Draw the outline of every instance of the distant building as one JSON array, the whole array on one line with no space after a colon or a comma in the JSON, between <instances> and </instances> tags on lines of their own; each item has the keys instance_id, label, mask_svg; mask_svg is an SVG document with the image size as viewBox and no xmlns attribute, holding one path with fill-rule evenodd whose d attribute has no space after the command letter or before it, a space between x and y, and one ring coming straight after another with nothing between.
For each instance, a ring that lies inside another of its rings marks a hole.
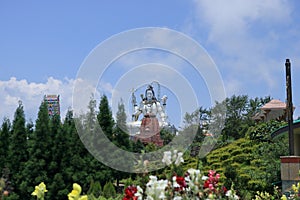
<instances>
[{"instance_id":1,"label":"distant building","mask_svg":"<svg viewBox=\"0 0 300 200\"><path fill-rule=\"evenodd\" d=\"M48 112L49 116L54 116L55 114L60 115L60 102L59 95L45 95L44 98L44 102L46 102L48 107Z\"/></svg>"},{"instance_id":2,"label":"distant building","mask_svg":"<svg viewBox=\"0 0 300 200\"><path fill-rule=\"evenodd\" d=\"M256 115L252 118L257 122L261 122L260 121L266 122L272 120L283 121L287 121L287 109L286 111L287 106L286 103L276 99L274 99L272 100L261 107L259 112L255 114ZM295 107L294 108L295 110Z\"/></svg>"}]
</instances>

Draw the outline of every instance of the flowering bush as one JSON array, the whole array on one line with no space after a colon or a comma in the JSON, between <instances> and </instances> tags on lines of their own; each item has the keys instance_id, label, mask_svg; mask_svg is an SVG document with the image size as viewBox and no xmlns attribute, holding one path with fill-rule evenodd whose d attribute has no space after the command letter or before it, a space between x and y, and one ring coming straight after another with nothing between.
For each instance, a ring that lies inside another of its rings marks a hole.
<instances>
[{"instance_id":1,"label":"flowering bush","mask_svg":"<svg viewBox=\"0 0 300 200\"><path fill-rule=\"evenodd\" d=\"M175 170L179 168L180 164L184 162L183 153L175 150L164 152L162 160L171 170L166 174L165 178L160 179L156 176L150 175L145 185L129 185L124 191L123 200L190 200L188 199L199 200L203 199L207 200L212 199L217 200L221 200L225 199L230 200L237 200L240 198L236 194L233 185L229 190L220 184L219 180L220 178L220 174L213 170L209 170L207 175L205 175L198 169L189 168L185 173L177 174ZM277 187L274 188L274 194L270 194L267 192L258 192L255 196L255 200L270 200L274 199L289 200L300 200L300 183L293 185L291 191L282 196ZM73 190L68 195L68 200L87 200L89 199L106 200L108 199L102 196L96 198L92 196L81 195L82 190L80 185L76 183L73 184ZM37 197L38 200L44 200L45 193L47 192L46 186L43 182L38 185L32 193L32 195ZM143 165L148 165L148 161ZM114 199L119 199L119 197L114 197Z\"/></svg>"},{"instance_id":2,"label":"flowering bush","mask_svg":"<svg viewBox=\"0 0 300 200\"><path fill-rule=\"evenodd\" d=\"M171 168L171 172L166 179L162 179L160 180L155 176L150 175L148 183L144 186L130 186L125 189L125 194L122 200L160 200L171 199L176 200L199 199L239 199L232 187L229 191L223 186L219 186L219 181L220 175L212 170L209 171L208 176L204 176L198 169L190 169L182 176L177 175L173 169L179 165L184 162L183 157L183 153L175 150L173 152L169 151L165 152L162 161L164 163Z\"/></svg>"}]
</instances>

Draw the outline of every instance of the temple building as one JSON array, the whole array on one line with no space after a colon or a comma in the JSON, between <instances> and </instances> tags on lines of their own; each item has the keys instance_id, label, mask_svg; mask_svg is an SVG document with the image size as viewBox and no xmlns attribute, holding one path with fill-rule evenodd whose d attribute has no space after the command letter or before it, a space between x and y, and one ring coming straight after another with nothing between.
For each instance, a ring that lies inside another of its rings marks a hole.
<instances>
[{"instance_id":1,"label":"temple building","mask_svg":"<svg viewBox=\"0 0 300 200\"><path fill-rule=\"evenodd\" d=\"M286 112L287 107L286 103L276 99L273 99L260 108L260 110L258 113L257 112L253 118L256 122L260 122L261 121L266 122L271 120L286 121L287 121L287 110Z\"/></svg>"},{"instance_id":2,"label":"temple building","mask_svg":"<svg viewBox=\"0 0 300 200\"><path fill-rule=\"evenodd\" d=\"M48 107L48 113L50 117L56 115L60 115L60 96L58 95L44 95L44 102L46 102Z\"/></svg>"}]
</instances>

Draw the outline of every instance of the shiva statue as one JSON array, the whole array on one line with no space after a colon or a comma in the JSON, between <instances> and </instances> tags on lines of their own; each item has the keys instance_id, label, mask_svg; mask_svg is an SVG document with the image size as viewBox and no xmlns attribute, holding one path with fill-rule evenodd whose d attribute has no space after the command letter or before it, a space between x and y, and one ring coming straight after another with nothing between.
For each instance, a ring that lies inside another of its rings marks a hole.
<instances>
[{"instance_id":1,"label":"shiva statue","mask_svg":"<svg viewBox=\"0 0 300 200\"><path fill-rule=\"evenodd\" d=\"M142 100L138 106L136 100L134 93L132 93L132 101L134 109L133 115L133 121L137 121L141 113L143 116L140 126L140 132L136 136L135 140L141 140L141 142L146 143L151 142L159 146L163 146L163 142L160 137L160 128L168 125L167 120L167 115L165 110L166 106L167 96L163 96L160 101L156 98L154 90L152 85L148 85L148 86L145 92L145 96L142 94L141 96ZM160 120L157 119L158 115Z\"/></svg>"}]
</instances>

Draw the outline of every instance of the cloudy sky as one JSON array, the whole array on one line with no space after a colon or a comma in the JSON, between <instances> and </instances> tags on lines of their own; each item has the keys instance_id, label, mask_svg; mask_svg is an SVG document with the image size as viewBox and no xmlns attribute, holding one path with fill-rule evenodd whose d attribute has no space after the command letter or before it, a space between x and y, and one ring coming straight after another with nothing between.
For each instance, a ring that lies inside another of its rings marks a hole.
<instances>
[{"instance_id":1,"label":"cloudy sky","mask_svg":"<svg viewBox=\"0 0 300 200\"><path fill-rule=\"evenodd\" d=\"M292 65L293 93L293 101L296 108L294 117L300 116L300 16L299 12L300 2L296 0L233 0L229 1L213 0L181 1L183 0L149 1L130 0L126 1L90 1L86 2L72 1L17 1L1 0L0 6L0 120L7 116L11 119L20 99L23 103L27 119L35 120L39 106L45 94L60 94L62 115L72 106L73 90L76 83L80 83L80 71L84 66L92 52L96 50L104 42L121 33L138 28L149 27L165 28L182 33L199 44L211 59L219 74L227 96L236 95L247 95L251 97L264 97L269 95L273 98L285 101L286 97L285 84L285 59L290 58ZM193 67L184 59L173 53L156 50L143 49L142 51L132 52L119 56L106 68L104 73L98 76L96 99L103 94L108 96L112 105L119 100L120 96L125 100L127 110L130 111L130 88L136 89L136 96L139 101L139 94L143 89L143 84L134 78L144 76L160 82L168 81L162 84L162 93L168 93L168 112L174 124L181 120L178 116L181 108L192 103L180 95L190 97L195 94L180 94L188 86L182 86L186 83L194 90L199 106L210 107L214 99L212 93L215 89L210 90L211 84L205 77L194 76ZM183 44L163 34L156 34L155 39L163 43L172 41L172 49L183 48ZM134 37L127 41L123 41L125 46L130 44ZM125 89L122 80L131 79L127 82ZM107 53L112 52L107 48ZM104 57L100 54L99 59Z\"/></svg>"}]
</instances>

